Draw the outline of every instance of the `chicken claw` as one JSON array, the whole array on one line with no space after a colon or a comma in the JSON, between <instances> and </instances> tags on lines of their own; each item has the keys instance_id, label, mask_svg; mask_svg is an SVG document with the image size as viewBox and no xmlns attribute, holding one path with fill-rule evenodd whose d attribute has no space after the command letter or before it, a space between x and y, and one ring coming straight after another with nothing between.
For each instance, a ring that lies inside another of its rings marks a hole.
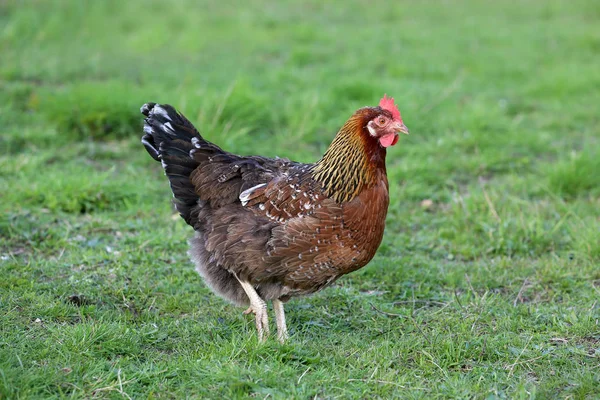
<instances>
[{"instance_id":1,"label":"chicken claw","mask_svg":"<svg viewBox=\"0 0 600 400\"><path fill-rule=\"evenodd\" d=\"M258 336L260 342L264 342L269 334L270 332L268 322L267 304L258 294L253 286L249 282L241 280L236 276L242 287L248 296L250 303L250 307L243 313L246 314L255 313L255 319Z\"/></svg>"}]
</instances>

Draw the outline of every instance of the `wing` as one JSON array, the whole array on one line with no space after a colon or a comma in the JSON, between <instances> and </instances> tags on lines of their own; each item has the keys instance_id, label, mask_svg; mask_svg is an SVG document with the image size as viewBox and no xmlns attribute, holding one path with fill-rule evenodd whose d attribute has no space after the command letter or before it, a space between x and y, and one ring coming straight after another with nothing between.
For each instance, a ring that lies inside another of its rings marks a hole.
<instances>
[{"instance_id":1,"label":"wing","mask_svg":"<svg viewBox=\"0 0 600 400\"><path fill-rule=\"evenodd\" d=\"M242 194L241 198L243 206L252 211L256 217L268 219L273 225L264 256L264 268L250 271L248 277L254 283L262 286L277 282L282 288L282 297L300 293L308 293L313 292L334 281L351 265L356 262L356 250L352 248L344 219L344 210L348 211L349 204L339 203L324 195L321 184L312 179L311 170L306 166L296 166L266 183L249 189ZM358 204L353 204L350 208L355 208Z\"/></svg>"}]
</instances>

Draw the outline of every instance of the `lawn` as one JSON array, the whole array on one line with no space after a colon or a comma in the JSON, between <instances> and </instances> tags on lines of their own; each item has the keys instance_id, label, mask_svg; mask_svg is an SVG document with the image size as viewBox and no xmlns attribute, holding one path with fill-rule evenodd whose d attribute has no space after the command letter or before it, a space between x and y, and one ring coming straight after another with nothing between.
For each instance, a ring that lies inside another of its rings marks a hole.
<instances>
[{"instance_id":1,"label":"lawn","mask_svg":"<svg viewBox=\"0 0 600 400\"><path fill-rule=\"evenodd\" d=\"M4 1L0 10L0 399L73 398L188 398L363 399L367 398L600 399L600 5L594 0L509 2L443 1L248 2L237 4L218 1ZM411 133L387 153L391 201L383 244L370 264L312 297L291 299L286 308L291 337L287 343L258 343L252 318L207 290L185 253L192 230L175 214L166 177L142 147L140 106L148 100L173 104L193 121L206 138L235 153L286 157L305 162L317 161L343 122L360 106L375 105L384 93L394 96Z\"/></svg>"}]
</instances>

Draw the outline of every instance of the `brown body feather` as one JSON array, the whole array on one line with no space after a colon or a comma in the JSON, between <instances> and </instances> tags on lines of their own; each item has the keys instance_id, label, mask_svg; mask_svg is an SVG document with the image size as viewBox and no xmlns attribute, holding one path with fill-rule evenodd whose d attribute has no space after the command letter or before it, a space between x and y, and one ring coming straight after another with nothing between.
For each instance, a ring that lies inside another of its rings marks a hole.
<instances>
[{"instance_id":1,"label":"brown body feather","mask_svg":"<svg viewBox=\"0 0 600 400\"><path fill-rule=\"evenodd\" d=\"M332 283L341 276L364 266L371 260L382 240L389 199L385 163L385 149L369 136L365 123L383 111L379 108L364 108L357 111L340 130L322 159L314 164L302 164L283 159L235 156L204 140L186 119L169 106L158 106L150 103L141 109L147 117L143 142L151 155L162 162L176 198L175 203L182 216L196 231L191 250L197 269L214 291L237 304L248 304L248 298L235 276L251 283L264 300L275 299L286 300L293 296L312 293Z\"/></svg>"}]
</instances>

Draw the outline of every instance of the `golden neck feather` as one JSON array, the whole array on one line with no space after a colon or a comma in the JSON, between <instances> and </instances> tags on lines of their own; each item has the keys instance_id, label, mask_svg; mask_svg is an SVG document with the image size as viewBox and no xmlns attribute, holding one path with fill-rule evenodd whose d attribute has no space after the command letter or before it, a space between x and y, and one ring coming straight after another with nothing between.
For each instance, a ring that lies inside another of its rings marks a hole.
<instances>
[{"instance_id":1,"label":"golden neck feather","mask_svg":"<svg viewBox=\"0 0 600 400\"><path fill-rule=\"evenodd\" d=\"M333 198L338 203L351 201L355 197L364 189L371 186L377 168L385 168L385 149L381 148L377 142L371 138L365 130L364 116L357 113L350 118L340 130L323 156L315 165L312 175L314 179L322 184L326 195Z\"/></svg>"}]
</instances>

